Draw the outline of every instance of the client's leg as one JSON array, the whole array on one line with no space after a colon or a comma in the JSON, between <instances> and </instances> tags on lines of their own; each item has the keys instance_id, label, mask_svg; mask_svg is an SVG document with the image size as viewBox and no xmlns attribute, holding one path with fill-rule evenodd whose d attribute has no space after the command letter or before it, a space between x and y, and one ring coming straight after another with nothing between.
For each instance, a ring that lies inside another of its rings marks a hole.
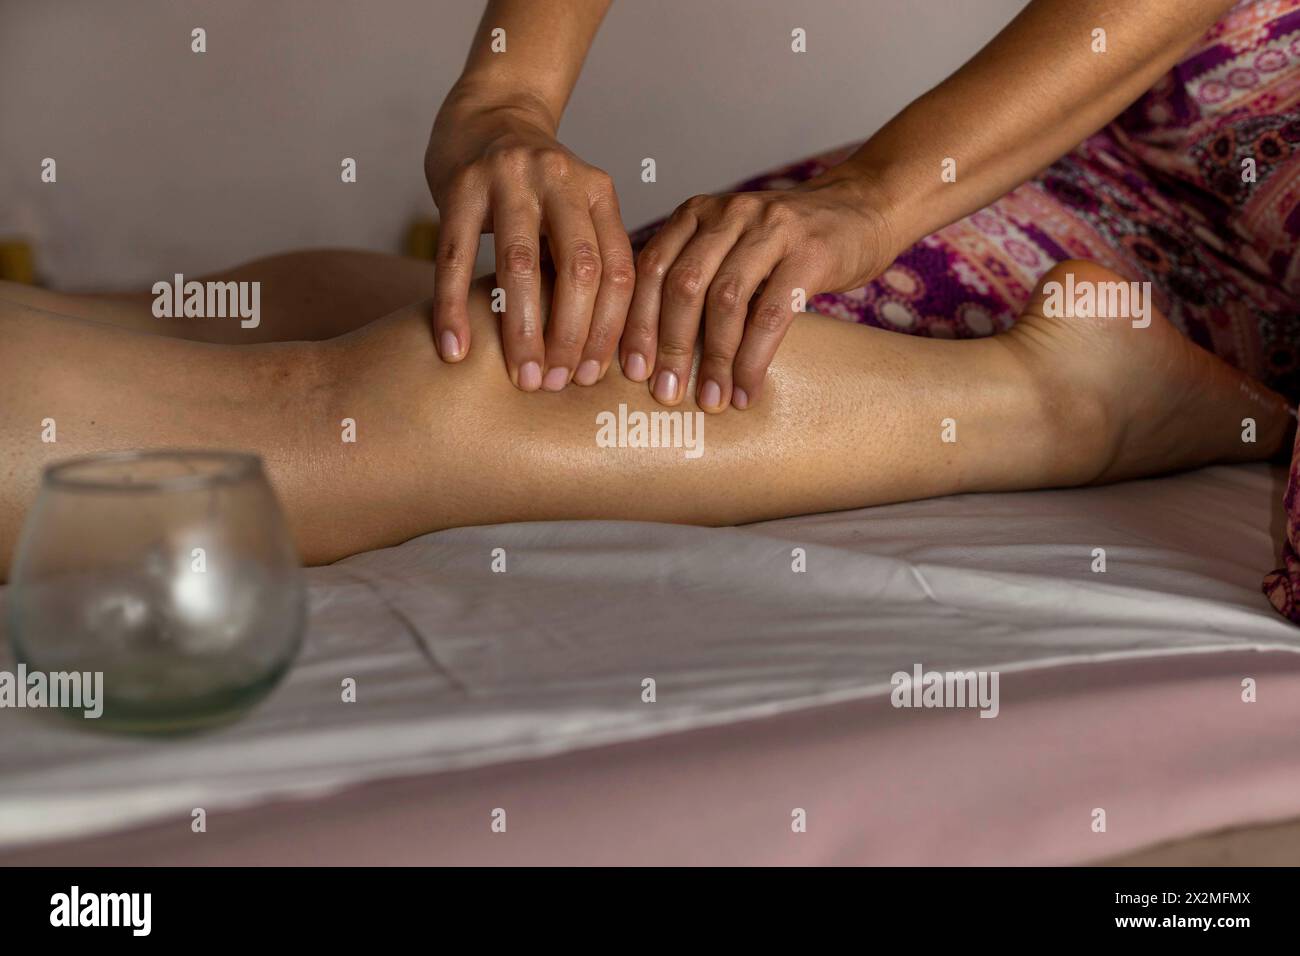
<instances>
[{"instance_id":1,"label":"client's leg","mask_svg":"<svg viewBox=\"0 0 1300 956\"><path fill-rule=\"evenodd\" d=\"M807 315L794 324L773 367L771 388L753 410L706 417L701 458L687 458L682 448L601 447L597 440L600 413L660 411L641 386L612 375L596 387L543 394L522 394L508 382L485 285L472 298L476 346L464 362L450 367L437 360L423 303L330 342L222 347L143 334L13 307L0 315L0 443L10 454L0 493L0 556L7 560L44 464L73 454L134 447L227 447L256 451L265 457L305 560L315 564L447 526L516 520L618 518L721 524L960 492L1070 485L1274 454L1290 421L1270 395L1261 403L1241 389L1246 380L1157 321L1150 329L1028 317L1007 335L975 341L944 341L902 336ZM1252 413L1259 421L1259 442L1242 445L1240 420ZM44 417L57 420L57 445L39 440ZM356 421L356 443L340 440L344 418Z\"/></svg>"},{"instance_id":2,"label":"client's leg","mask_svg":"<svg viewBox=\"0 0 1300 956\"><path fill-rule=\"evenodd\" d=\"M271 342L324 340L355 330L417 300L433 297L435 271L431 262L359 250L324 249L296 251L253 260L215 274L185 277L186 282L257 282L259 286L259 323L254 327L244 328L237 319L225 317L154 317L152 292L83 295L62 293L0 280L0 303L16 304L141 331L202 342L241 345ZM159 281L173 283L174 275L158 276Z\"/></svg>"}]
</instances>

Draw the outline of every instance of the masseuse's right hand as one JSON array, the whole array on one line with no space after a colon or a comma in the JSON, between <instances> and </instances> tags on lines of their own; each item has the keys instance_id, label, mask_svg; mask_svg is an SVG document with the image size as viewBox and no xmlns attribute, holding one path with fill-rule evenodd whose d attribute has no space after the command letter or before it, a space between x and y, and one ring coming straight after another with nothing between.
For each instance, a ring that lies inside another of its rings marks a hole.
<instances>
[{"instance_id":1,"label":"masseuse's right hand","mask_svg":"<svg viewBox=\"0 0 1300 956\"><path fill-rule=\"evenodd\" d=\"M439 113L426 155L426 177L441 218L436 259L436 287L433 323L439 353L446 362L460 361L471 348L467 301L480 234L494 233L498 284L504 292L503 344L510 378L519 389L559 391L572 380L583 386L596 383L609 368L622 333L634 286L633 258L610 176L576 157L555 139L555 123L542 107L518 103L486 105L452 95ZM543 332L540 263L544 240L557 274L549 319Z\"/></svg>"}]
</instances>

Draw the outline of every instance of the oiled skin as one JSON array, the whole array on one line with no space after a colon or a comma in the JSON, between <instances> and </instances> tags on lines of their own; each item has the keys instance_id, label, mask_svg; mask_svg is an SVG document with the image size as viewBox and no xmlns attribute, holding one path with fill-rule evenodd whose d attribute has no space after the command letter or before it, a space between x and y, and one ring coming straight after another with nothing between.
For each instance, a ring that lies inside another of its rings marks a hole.
<instances>
[{"instance_id":1,"label":"oiled skin","mask_svg":"<svg viewBox=\"0 0 1300 956\"><path fill-rule=\"evenodd\" d=\"M598 412L663 411L641 386L612 371L600 383L555 394L521 392L503 375L500 339L485 283L476 284L470 300L476 348L455 366L437 360L426 301L407 305L374 322L376 310L431 292L431 266L367 254L305 253L250 264L221 277L259 278L264 283L262 325L245 331L232 319L155 320L147 296L69 297L10 285L0 287L0 444L5 450L0 496L0 576L7 576L16 536L46 464L75 455L114 449L172 447L244 449L263 455L305 562L321 563L446 527L523 520L603 518L725 524L962 492L1054 487L1147 474L1214 461L1267 457L1282 447L1289 419L1283 411L1262 412L1243 395L1237 374L1168 330L1168 335L1076 329L1088 342L1070 341L1076 331L1026 319L1013 333L983 340L940 341L878 331L812 315L799 316L772 368L771 386L754 408L705 417L703 456L691 461L678 449L600 448L596 442ZM1243 447L1237 436L1243 410L1260 416L1260 441ZM1138 350L1190 350L1191 359L1156 360ZM1189 383L1186 397L1161 379L1156 366ZM45 418L57 421L57 443L40 441ZM346 418L356 422L356 442L341 441ZM954 420L956 442L943 442L944 419ZM267 342L335 333L353 331L318 341ZM1146 427L1165 429L1159 442L1139 434ZM1121 395L1143 411L1134 417L1116 399ZM222 341L193 341L159 331Z\"/></svg>"}]
</instances>

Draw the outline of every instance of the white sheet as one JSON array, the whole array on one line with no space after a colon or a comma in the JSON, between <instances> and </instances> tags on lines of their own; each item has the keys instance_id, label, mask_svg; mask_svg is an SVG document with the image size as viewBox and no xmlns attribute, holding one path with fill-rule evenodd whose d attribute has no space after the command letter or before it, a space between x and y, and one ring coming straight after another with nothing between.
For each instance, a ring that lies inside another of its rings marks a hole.
<instances>
[{"instance_id":1,"label":"white sheet","mask_svg":"<svg viewBox=\"0 0 1300 956\"><path fill-rule=\"evenodd\" d=\"M1263 466L1234 466L1100 489L957 497L722 529L614 522L522 524L446 531L309 572L312 616L304 651L288 679L262 707L234 726L199 737L156 741L91 734L29 711L0 711L0 845L78 835L284 796L320 792L379 777L491 763L736 720L887 691L891 673L913 667L1019 669L1119 657L1249 648L1300 650L1300 631L1273 613L1258 590L1261 575L1274 561L1283 473ZM358 681L357 703L341 703L340 682L347 676ZM807 573L792 572L792 548L806 549ZM506 549L507 572L491 572L491 551ZM642 703L642 679L656 679L657 702ZM1093 548L1106 549L1107 571L1092 573ZM6 645L0 668L13 669Z\"/></svg>"}]
</instances>

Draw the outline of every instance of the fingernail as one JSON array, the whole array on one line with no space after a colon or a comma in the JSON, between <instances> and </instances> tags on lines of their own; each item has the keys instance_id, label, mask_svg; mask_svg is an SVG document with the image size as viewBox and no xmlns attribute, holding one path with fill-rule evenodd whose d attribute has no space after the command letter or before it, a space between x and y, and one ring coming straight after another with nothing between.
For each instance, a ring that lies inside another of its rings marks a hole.
<instances>
[{"instance_id":1,"label":"fingernail","mask_svg":"<svg viewBox=\"0 0 1300 956\"><path fill-rule=\"evenodd\" d=\"M454 359L459 357L461 353L459 341L455 333L450 330L444 330L440 338L440 350L441 354L444 359Z\"/></svg>"},{"instance_id":2,"label":"fingernail","mask_svg":"<svg viewBox=\"0 0 1300 956\"><path fill-rule=\"evenodd\" d=\"M700 406L711 409L716 408L721 404L721 390L719 385L713 380L709 380L704 383L700 393Z\"/></svg>"},{"instance_id":3,"label":"fingernail","mask_svg":"<svg viewBox=\"0 0 1300 956\"><path fill-rule=\"evenodd\" d=\"M749 398L745 390L739 387L734 387L732 395L731 404L738 409L744 409L748 406Z\"/></svg>"},{"instance_id":4,"label":"fingernail","mask_svg":"<svg viewBox=\"0 0 1300 956\"><path fill-rule=\"evenodd\" d=\"M569 372L566 367L554 367L547 371L542 387L546 390L553 392L562 390L568 384Z\"/></svg>"},{"instance_id":5,"label":"fingernail","mask_svg":"<svg viewBox=\"0 0 1300 956\"><path fill-rule=\"evenodd\" d=\"M575 375L575 380L579 385L588 386L595 384L599 377L600 373L600 363L594 360L586 360L580 364Z\"/></svg>"},{"instance_id":6,"label":"fingernail","mask_svg":"<svg viewBox=\"0 0 1300 956\"><path fill-rule=\"evenodd\" d=\"M675 372L666 370L659 373L656 380L653 392L656 399L665 403L675 400L678 387L678 377Z\"/></svg>"},{"instance_id":7,"label":"fingernail","mask_svg":"<svg viewBox=\"0 0 1300 956\"><path fill-rule=\"evenodd\" d=\"M626 376L630 379L637 382L644 381L647 376L648 372L645 358L641 354L634 352L628 355L624 363L624 371Z\"/></svg>"},{"instance_id":8,"label":"fingernail","mask_svg":"<svg viewBox=\"0 0 1300 956\"><path fill-rule=\"evenodd\" d=\"M541 384L541 372L540 365L534 361L529 361L522 366L519 372L519 387L524 390L529 391L536 390Z\"/></svg>"}]
</instances>

